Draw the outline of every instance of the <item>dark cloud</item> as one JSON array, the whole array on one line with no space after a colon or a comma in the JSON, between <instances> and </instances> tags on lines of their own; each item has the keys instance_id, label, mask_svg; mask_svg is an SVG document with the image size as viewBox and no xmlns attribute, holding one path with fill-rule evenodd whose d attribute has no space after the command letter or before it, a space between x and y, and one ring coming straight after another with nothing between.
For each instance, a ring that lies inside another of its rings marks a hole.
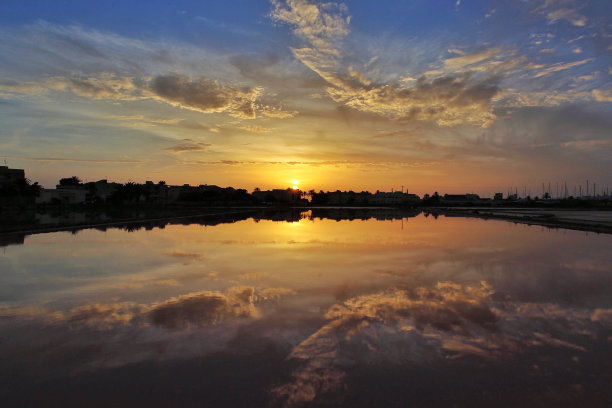
<instances>
[{"instance_id":1,"label":"dark cloud","mask_svg":"<svg viewBox=\"0 0 612 408\"><path fill-rule=\"evenodd\" d=\"M152 93L156 99L181 107L206 113L221 112L227 112L231 115L246 118L255 118L254 102L262 90L260 88L238 87L223 85L214 80L206 78L200 78L193 80L188 77L176 74L158 76L153 79L149 86Z\"/></svg>"}]
</instances>

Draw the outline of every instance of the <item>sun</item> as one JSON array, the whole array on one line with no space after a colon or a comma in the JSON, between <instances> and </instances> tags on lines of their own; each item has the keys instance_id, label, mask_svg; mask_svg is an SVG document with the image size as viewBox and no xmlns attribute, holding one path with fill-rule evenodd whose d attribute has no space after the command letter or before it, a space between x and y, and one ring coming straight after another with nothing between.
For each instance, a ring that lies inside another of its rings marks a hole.
<instances>
[{"instance_id":1,"label":"sun","mask_svg":"<svg viewBox=\"0 0 612 408\"><path fill-rule=\"evenodd\" d=\"M299 181L297 180L292 180L292 184L293 184L292 188L293 190L297 190L298 188Z\"/></svg>"}]
</instances>

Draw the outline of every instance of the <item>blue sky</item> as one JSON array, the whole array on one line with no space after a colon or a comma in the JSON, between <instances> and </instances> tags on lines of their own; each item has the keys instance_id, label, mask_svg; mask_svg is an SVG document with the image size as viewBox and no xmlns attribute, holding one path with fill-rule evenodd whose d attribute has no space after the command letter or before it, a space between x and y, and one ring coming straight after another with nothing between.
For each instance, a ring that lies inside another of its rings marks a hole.
<instances>
[{"instance_id":1,"label":"blue sky","mask_svg":"<svg viewBox=\"0 0 612 408\"><path fill-rule=\"evenodd\" d=\"M584 184L586 178L612 186L612 3L603 1L543 0L505 1L359 1L331 2L263 0L259 1L95 2L4 1L0 8L0 153L11 167L25 168L29 177L51 187L61 177L76 175L89 180L105 178L121 181L165 180L170 183L215 184L250 188L284 187L298 179L302 188L384 190L408 184L419 194L433 190L487 194L513 186L527 186L537 194L543 181Z\"/></svg>"}]
</instances>

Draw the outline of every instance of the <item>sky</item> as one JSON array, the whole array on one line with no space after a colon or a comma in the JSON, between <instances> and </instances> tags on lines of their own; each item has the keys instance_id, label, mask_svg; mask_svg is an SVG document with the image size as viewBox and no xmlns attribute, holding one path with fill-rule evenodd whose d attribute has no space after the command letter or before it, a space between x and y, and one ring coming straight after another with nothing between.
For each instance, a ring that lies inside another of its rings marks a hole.
<instances>
[{"instance_id":1,"label":"sky","mask_svg":"<svg viewBox=\"0 0 612 408\"><path fill-rule=\"evenodd\" d=\"M588 179L600 189L612 186L612 1L555 0L473 1L369 1L319 2L303 0L160 1L98 2L6 0L0 4L0 157L12 168L25 168L27 177L51 188L63 177L77 176L86 181L105 179L121 182L165 181L169 184L211 184L241 188L286 188L298 182L300 189L388 191L401 188L417 194L474 192L486 196L513 188L541 197L542 185L567 186L570 194Z\"/></svg>"}]
</instances>

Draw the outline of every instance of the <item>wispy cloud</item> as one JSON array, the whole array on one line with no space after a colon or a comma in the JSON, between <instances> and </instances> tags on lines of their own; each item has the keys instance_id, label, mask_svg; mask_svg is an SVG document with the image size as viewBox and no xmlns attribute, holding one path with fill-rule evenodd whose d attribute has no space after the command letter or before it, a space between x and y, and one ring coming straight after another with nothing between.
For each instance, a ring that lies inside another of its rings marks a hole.
<instances>
[{"instance_id":1,"label":"wispy cloud","mask_svg":"<svg viewBox=\"0 0 612 408\"><path fill-rule=\"evenodd\" d=\"M585 60L576 61L568 63L557 63L553 65L543 69L536 73L534 76L536 78L542 77L553 73L569 69L585 64L593 60L591 59L583 59Z\"/></svg>"},{"instance_id":2,"label":"wispy cloud","mask_svg":"<svg viewBox=\"0 0 612 408\"><path fill-rule=\"evenodd\" d=\"M207 143L197 142L190 139L183 139L179 144L172 146L164 148L163 150L169 151L174 153L178 153L200 151L205 151L212 145Z\"/></svg>"},{"instance_id":3,"label":"wispy cloud","mask_svg":"<svg viewBox=\"0 0 612 408\"><path fill-rule=\"evenodd\" d=\"M575 26L579 26L581 27L586 25L587 21L586 17L580 14L575 10L567 8L562 8L549 12L546 16L551 24L556 22L560 20L565 20L569 22Z\"/></svg>"},{"instance_id":4,"label":"wispy cloud","mask_svg":"<svg viewBox=\"0 0 612 408\"><path fill-rule=\"evenodd\" d=\"M115 159L85 159L69 158L47 157L34 157L24 156L8 155L0 156L0 157L7 158L11 158L25 160L29 161L50 162L64 162L105 163L140 163L143 161L139 160Z\"/></svg>"}]
</instances>

